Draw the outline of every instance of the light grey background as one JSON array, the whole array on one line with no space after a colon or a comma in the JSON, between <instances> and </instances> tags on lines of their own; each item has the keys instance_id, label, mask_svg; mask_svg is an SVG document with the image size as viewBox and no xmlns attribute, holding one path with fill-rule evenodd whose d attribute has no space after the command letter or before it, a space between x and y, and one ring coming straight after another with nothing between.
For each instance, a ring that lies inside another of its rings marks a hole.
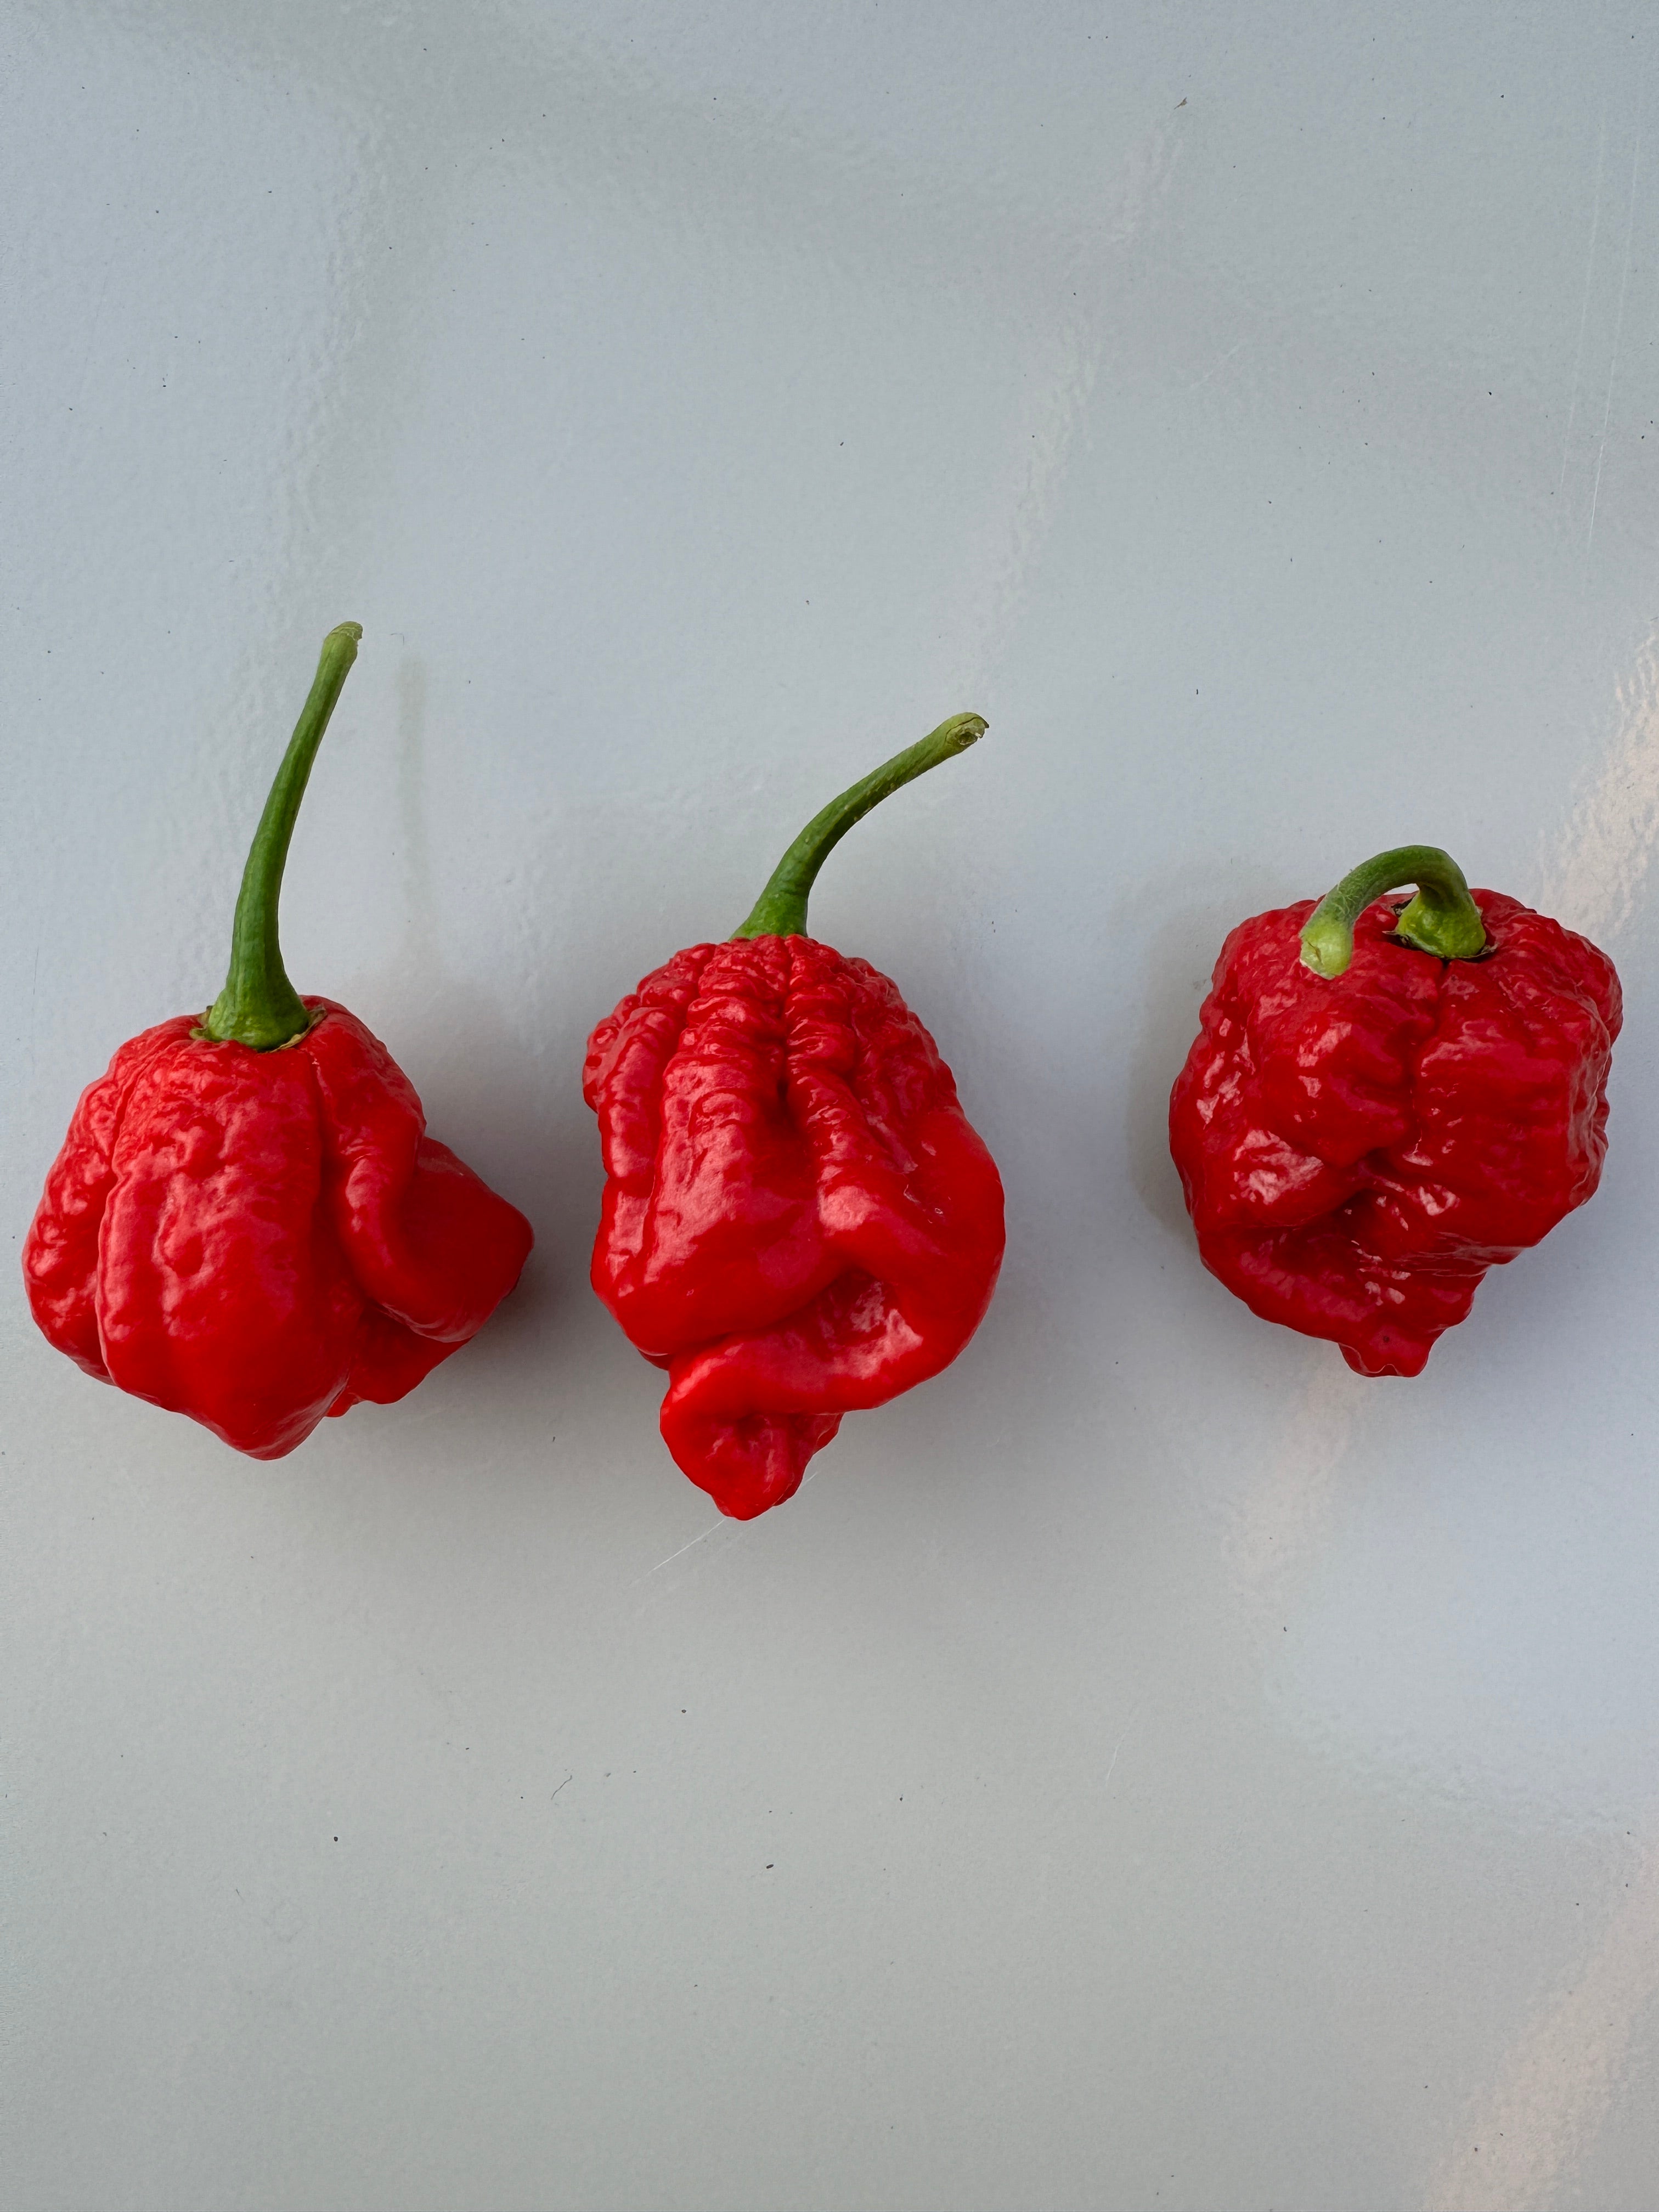
<instances>
[{"instance_id":1,"label":"light grey background","mask_svg":"<svg viewBox=\"0 0 1659 2212\"><path fill-rule=\"evenodd\" d=\"M1655 1486L1655 838L1659 828L1659 166L1652 12L1635 6L862 5L13 2L3 38L5 791L3 1321L9 2200L21 2210L143 2208L1610 2207L1659 2197L1659 1489ZM1007 1182L1009 1257L994 1309L950 1374L845 1430L795 1502L749 1527L720 1522L657 1439L659 1387L586 1287L600 1171L577 1074L588 1026L674 947L732 927L799 821L884 754L970 706L989 738L869 820L825 871L814 928L891 973L938 1036ZM217 989L240 857L327 626L354 617L367 633L295 842L283 921L295 981L343 999L391 1043L441 1135L532 1216L539 1243L522 1289L480 1339L397 1408L358 1410L275 1466L80 1376L29 1326L14 1255L75 1098L121 1039ZM1224 927L1407 839L1596 935L1629 996L1601 1195L1483 1292L1419 1382L1361 1382L1328 1349L1257 1322L1199 1268L1162 1140L1163 1103Z\"/></svg>"}]
</instances>

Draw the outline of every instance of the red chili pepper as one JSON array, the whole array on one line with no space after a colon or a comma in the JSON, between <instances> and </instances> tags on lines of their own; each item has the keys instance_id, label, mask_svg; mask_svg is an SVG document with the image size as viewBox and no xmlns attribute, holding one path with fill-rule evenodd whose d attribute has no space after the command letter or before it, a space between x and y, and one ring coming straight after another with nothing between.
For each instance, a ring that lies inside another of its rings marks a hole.
<instances>
[{"instance_id":1,"label":"red chili pepper","mask_svg":"<svg viewBox=\"0 0 1659 2212\"><path fill-rule=\"evenodd\" d=\"M1194 1043L1171 1094L1170 1141L1206 1266L1261 1316L1338 1343L1350 1365L1366 1376L1419 1374L1440 1333L1464 1318L1487 1267L1512 1259L1595 1193L1605 1152L1606 1076L1620 1022L1620 990L1613 964L1589 941L1500 893L1469 890L1456 864L1435 848L1391 850L1352 872L1323 899L1255 916L1234 930L1222 949ZM1380 895L1411 883L1417 896L1396 908Z\"/></svg>"},{"instance_id":2,"label":"red chili pepper","mask_svg":"<svg viewBox=\"0 0 1659 2212\"><path fill-rule=\"evenodd\" d=\"M301 1443L325 1415L402 1397L478 1329L516 1281L532 1242L529 1224L441 1145L427 1137L418 1097L383 1047L344 1007L295 994L283 967L277 939L277 902L289 840L313 758L358 647L358 624L333 629L253 841L237 903L228 981L209 1013L174 1017L125 1043L81 1099L24 1246L23 1266L32 1310L46 1336L93 1376L205 1424L228 1443L256 1458L277 1458Z\"/></svg>"},{"instance_id":3,"label":"red chili pepper","mask_svg":"<svg viewBox=\"0 0 1659 2212\"><path fill-rule=\"evenodd\" d=\"M789 848L748 920L727 943L694 945L647 977L592 1034L583 1094L599 1118L607 1180L591 1279L637 1348L670 1374L660 1430L676 1463L731 1516L749 1519L794 1494L811 1456L832 1439L846 1411L878 1406L944 1369L964 1346L988 1306L1004 1250L1003 1193L994 1162L962 1110L952 1079L931 1038L884 975L805 935L807 896L824 856L849 827L893 790L976 741L986 724L960 714L853 787L816 817Z\"/></svg>"}]
</instances>

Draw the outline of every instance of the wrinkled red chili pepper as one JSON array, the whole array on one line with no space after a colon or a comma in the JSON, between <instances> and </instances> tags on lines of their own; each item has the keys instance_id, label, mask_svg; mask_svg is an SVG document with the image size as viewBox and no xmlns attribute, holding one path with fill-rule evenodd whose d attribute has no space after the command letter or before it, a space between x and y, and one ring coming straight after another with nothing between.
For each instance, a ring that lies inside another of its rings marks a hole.
<instances>
[{"instance_id":1,"label":"wrinkled red chili pepper","mask_svg":"<svg viewBox=\"0 0 1659 2212\"><path fill-rule=\"evenodd\" d=\"M583 1094L599 1118L607 1179L591 1279L635 1346L669 1373L660 1430L676 1463L732 1517L751 1518L794 1493L811 1455L832 1439L845 1412L878 1406L944 1369L965 1346L989 1304L1004 1249L1002 1186L932 1039L884 975L805 935L807 896L825 854L852 824L901 785L975 742L985 723L961 714L878 769L824 809L791 846L750 917L728 942L694 945L647 977L592 1034Z\"/></svg>"},{"instance_id":2,"label":"wrinkled red chili pepper","mask_svg":"<svg viewBox=\"0 0 1659 2212\"><path fill-rule=\"evenodd\" d=\"M1455 863L1435 848L1391 850L1352 872L1325 897L1247 920L1223 945L1195 1042L1171 1094L1170 1141L1205 1265L1261 1316L1339 1344L1350 1366L1368 1376L1419 1374L1440 1333L1465 1317L1485 1272L1534 1243L1595 1191L1605 1152L1606 1076L1620 1022L1620 990L1613 964L1588 940L1500 893L1469 890ZM1381 894L1408 884L1417 895L1397 908Z\"/></svg>"},{"instance_id":3,"label":"wrinkled red chili pepper","mask_svg":"<svg viewBox=\"0 0 1659 2212\"><path fill-rule=\"evenodd\" d=\"M516 1282L532 1242L529 1224L441 1145L427 1137L416 1093L377 1039L341 1006L296 994L283 965L277 935L278 897L289 841L314 756L356 652L361 629L349 623L325 639L315 681L265 805L238 896L228 980L209 1013L168 1019L123 1045L80 1102L25 1243L23 1267L32 1310L46 1336L93 1376L201 1422L239 1450L265 1460L293 1450L325 1415L399 1399L475 1333Z\"/></svg>"}]
</instances>

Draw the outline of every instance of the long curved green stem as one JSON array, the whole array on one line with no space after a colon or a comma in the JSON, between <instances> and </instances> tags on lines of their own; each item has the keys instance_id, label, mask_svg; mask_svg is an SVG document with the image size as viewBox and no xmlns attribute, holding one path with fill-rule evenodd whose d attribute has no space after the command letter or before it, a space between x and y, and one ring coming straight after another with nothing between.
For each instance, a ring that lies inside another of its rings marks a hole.
<instances>
[{"instance_id":1,"label":"long curved green stem","mask_svg":"<svg viewBox=\"0 0 1659 2212\"><path fill-rule=\"evenodd\" d=\"M1483 922L1459 866L1443 850L1424 845L1388 850L1351 872L1321 901L1301 933L1301 963L1316 973L1330 979L1344 974L1352 957L1354 922L1367 907L1390 890L1415 884L1417 893L1399 916L1395 934L1406 943L1444 959L1476 957L1487 942Z\"/></svg>"},{"instance_id":2,"label":"long curved green stem","mask_svg":"<svg viewBox=\"0 0 1659 2212\"><path fill-rule=\"evenodd\" d=\"M845 791L811 820L787 850L745 922L733 933L733 940L770 935L784 936L805 934L808 898L817 873L830 851L861 817L902 786L975 744L988 726L981 716L969 712L955 715Z\"/></svg>"},{"instance_id":3,"label":"long curved green stem","mask_svg":"<svg viewBox=\"0 0 1659 2212\"><path fill-rule=\"evenodd\" d=\"M234 914L232 951L226 984L196 1034L215 1041L234 1041L262 1052L283 1045L310 1025L313 1016L294 988L283 967L278 938L278 908L283 876L295 820L315 756L356 653L362 629L353 622L332 629L324 641L314 680L266 802L246 862Z\"/></svg>"}]
</instances>

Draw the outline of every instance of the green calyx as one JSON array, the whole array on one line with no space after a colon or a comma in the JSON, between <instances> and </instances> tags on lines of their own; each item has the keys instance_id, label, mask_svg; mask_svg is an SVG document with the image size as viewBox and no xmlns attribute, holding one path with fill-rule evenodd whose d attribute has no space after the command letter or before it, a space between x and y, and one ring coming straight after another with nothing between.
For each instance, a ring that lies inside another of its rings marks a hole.
<instances>
[{"instance_id":1,"label":"green calyx","mask_svg":"<svg viewBox=\"0 0 1659 2212\"><path fill-rule=\"evenodd\" d=\"M805 935L808 901L816 877L828 854L852 826L896 789L975 744L988 726L980 715L969 713L955 715L842 793L810 821L785 853L746 921L733 934L732 941L771 935Z\"/></svg>"},{"instance_id":2,"label":"green calyx","mask_svg":"<svg viewBox=\"0 0 1659 2212\"><path fill-rule=\"evenodd\" d=\"M1321 901L1301 933L1301 963L1322 976L1334 979L1346 971L1353 954L1353 923L1369 905L1391 890L1415 884L1415 895L1399 916L1394 935L1407 944L1443 959L1474 959L1486 948L1486 938L1483 922L1459 866L1442 849L1424 846L1409 846L1384 852L1351 872Z\"/></svg>"},{"instance_id":3,"label":"green calyx","mask_svg":"<svg viewBox=\"0 0 1659 2212\"><path fill-rule=\"evenodd\" d=\"M278 908L283 876L293 830L316 753L356 653L362 629L353 622L332 629L324 641L314 681L270 792L246 862L235 909L229 968L225 986L194 1035L215 1042L234 1041L263 1052L281 1047L303 1033L315 1018L292 986L283 966L278 939Z\"/></svg>"}]
</instances>

